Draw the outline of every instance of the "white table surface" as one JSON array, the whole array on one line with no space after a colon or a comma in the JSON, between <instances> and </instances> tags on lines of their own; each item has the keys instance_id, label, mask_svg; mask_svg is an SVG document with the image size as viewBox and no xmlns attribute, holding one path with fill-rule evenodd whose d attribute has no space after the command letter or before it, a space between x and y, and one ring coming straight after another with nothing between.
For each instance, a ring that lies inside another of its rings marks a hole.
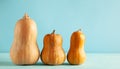
<instances>
[{"instance_id":1,"label":"white table surface","mask_svg":"<svg viewBox=\"0 0 120 69\"><path fill-rule=\"evenodd\" d=\"M120 54L113 54L115 53L111 54L109 52L109 54L95 53L97 54L93 53L87 53L87 59L85 63L81 65L69 65L67 61L67 60L63 63L65 64L55 66L45 65L39 60L37 64L33 65L22 66L14 65L11 60L9 54L10 53L0 53L0 69L120 69Z\"/></svg>"}]
</instances>

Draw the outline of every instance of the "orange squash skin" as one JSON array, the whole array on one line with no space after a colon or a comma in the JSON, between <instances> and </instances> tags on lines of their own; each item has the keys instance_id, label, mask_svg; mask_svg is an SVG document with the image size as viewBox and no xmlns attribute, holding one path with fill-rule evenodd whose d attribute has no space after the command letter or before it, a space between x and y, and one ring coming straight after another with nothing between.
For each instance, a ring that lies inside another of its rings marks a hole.
<instances>
[{"instance_id":1,"label":"orange squash skin","mask_svg":"<svg viewBox=\"0 0 120 69\"><path fill-rule=\"evenodd\" d=\"M77 32L73 32L71 36L70 44L70 48L68 54L67 55L67 59L70 64L78 65L79 64L83 64L84 63L86 59L86 55L84 50L85 36L81 31L75 31Z\"/></svg>"},{"instance_id":2,"label":"orange squash skin","mask_svg":"<svg viewBox=\"0 0 120 69\"><path fill-rule=\"evenodd\" d=\"M32 19L31 20L27 14L25 16L16 23L14 34L14 40L12 44L12 46L10 50L10 54L11 60L12 60L14 64L21 65L25 65L34 64L38 61L40 54L36 39L37 39L37 28L35 23Z\"/></svg>"},{"instance_id":3,"label":"orange squash skin","mask_svg":"<svg viewBox=\"0 0 120 69\"><path fill-rule=\"evenodd\" d=\"M41 53L41 59L44 64L54 65L58 65L63 63L65 61L66 57L66 56L62 47L62 39L61 35L53 33L51 34L49 34L45 35L43 42L44 40L44 45L43 49Z\"/></svg>"}]
</instances>

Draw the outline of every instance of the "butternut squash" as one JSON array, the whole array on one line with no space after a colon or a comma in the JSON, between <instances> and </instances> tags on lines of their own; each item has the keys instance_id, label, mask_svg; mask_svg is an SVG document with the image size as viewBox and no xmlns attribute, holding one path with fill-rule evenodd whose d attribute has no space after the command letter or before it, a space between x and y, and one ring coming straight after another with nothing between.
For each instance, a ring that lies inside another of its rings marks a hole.
<instances>
[{"instance_id":1,"label":"butternut squash","mask_svg":"<svg viewBox=\"0 0 120 69\"><path fill-rule=\"evenodd\" d=\"M43 42L44 40L44 45L43 49L41 53L41 59L44 64L55 65L61 64L65 61L66 57L64 51L62 47L62 38L60 34L55 34L55 30L52 30L54 31L50 34L45 35L44 39Z\"/></svg>"},{"instance_id":2,"label":"butternut squash","mask_svg":"<svg viewBox=\"0 0 120 69\"><path fill-rule=\"evenodd\" d=\"M70 64L76 64L74 65L83 64L84 63L86 59L86 55L84 50L85 36L82 32L83 31L79 30L74 32L73 32L71 36L70 43L70 47L69 51L67 55L67 59Z\"/></svg>"},{"instance_id":3,"label":"butternut squash","mask_svg":"<svg viewBox=\"0 0 120 69\"><path fill-rule=\"evenodd\" d=\"M34 64L38 61L40 54L38 47L37 40L36 42L37 36L37 27L34 21L26 14L25 14L23 18L19 20L16 24L14 32L14 38L11 49L10 50L10 54L11 60L12 60L14 64L22 65L26 65L27 63L27 65L32 64Z\"/></svg>"}]
</instances>

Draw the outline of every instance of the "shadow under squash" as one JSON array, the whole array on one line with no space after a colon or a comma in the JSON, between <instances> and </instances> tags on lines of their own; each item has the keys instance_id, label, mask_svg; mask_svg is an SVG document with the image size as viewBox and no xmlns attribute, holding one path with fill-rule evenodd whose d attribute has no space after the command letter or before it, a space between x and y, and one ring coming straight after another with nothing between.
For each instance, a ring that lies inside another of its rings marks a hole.
<instances>
[{"instance_id":1,"label":"shadow under squash","mask_svg":"<svg viewBox=\"0 0 120 69\"><path fill-rule=\"evenodd\" d=\"M36 64L30 65L17 65L9 61L1 61L0 64L0 66L72 66L67 62L66 62L60 65L51 65L45 64L41 62L37 62ZM74 66L78 66L76 65L71 65Z\"/></svg>"}]
</instances>

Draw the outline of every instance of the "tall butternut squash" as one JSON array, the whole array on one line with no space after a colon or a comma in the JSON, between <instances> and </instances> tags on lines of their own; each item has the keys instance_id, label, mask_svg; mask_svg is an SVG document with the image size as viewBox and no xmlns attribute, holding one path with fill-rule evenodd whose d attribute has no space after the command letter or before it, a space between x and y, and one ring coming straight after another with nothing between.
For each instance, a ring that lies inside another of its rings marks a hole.
<instances>
[{"instance_id":1,"label":"tall butternut squash","mask_svg":"<svg viewBox=\"0 0 120 69\"><path fill-rule=\"evenodd\" d=\"M26 13L23 18L19 20L16 24L14 32L14 38L11 49L10 50L10 56L14 64L24 65L27 64L27 65L30 64L34 64L38 61L40 54L38 47L37 40L36 42L37 36L37 28L35 23Z\"/></svg>"},{"instance_id":2,"label":"tall butternut squash","mask_svg":"<svg viewBox=\"0 0 120 69\"><path fill-rule=\"evenodd\" d=\"M71 36L70 43L70 47L67 57L68 62L71 64L75 64L75 65L79 64L83 64L85 62L86 56L84 49L85 37L85 35L81 32L83 31L79 30L74 32L73 32Z\"/></svg>"}]
</instances>

